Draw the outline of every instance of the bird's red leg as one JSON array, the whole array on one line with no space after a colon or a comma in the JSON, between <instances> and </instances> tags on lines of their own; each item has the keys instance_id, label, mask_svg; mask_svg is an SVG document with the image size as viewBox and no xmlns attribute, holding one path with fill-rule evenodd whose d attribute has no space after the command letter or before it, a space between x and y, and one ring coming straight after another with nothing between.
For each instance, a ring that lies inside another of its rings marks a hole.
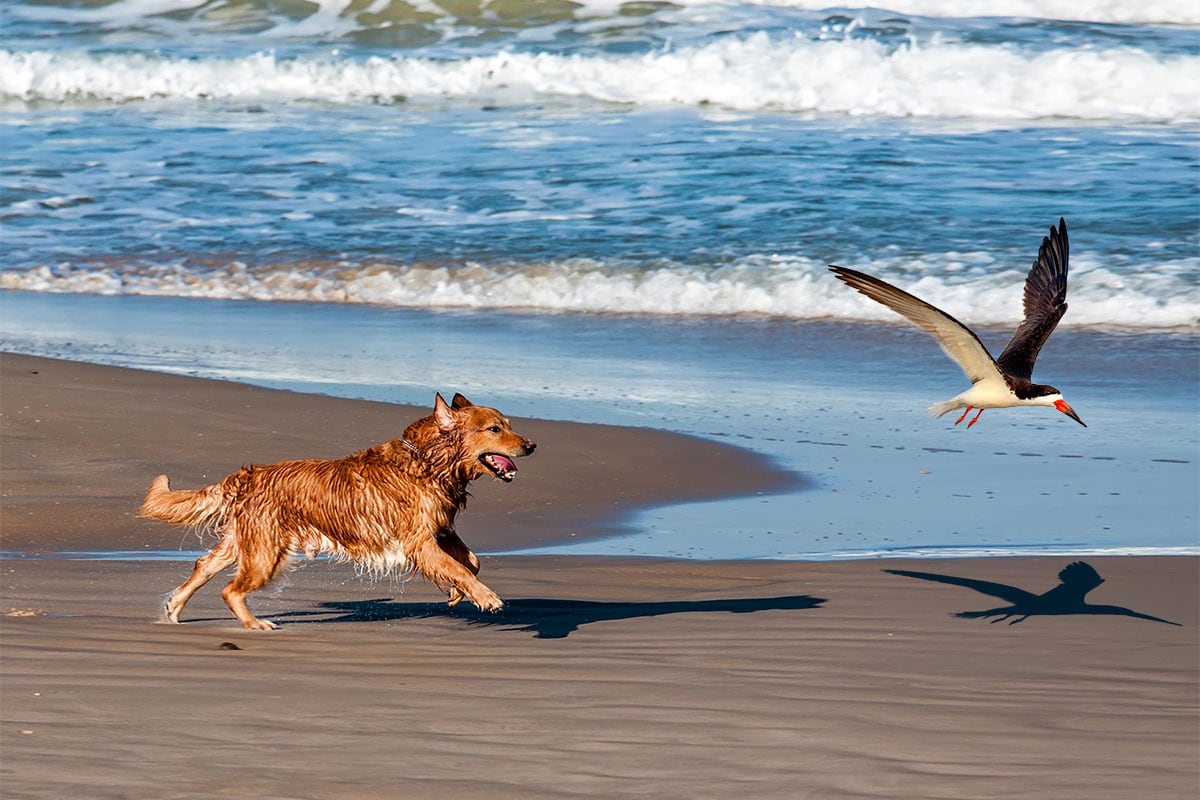
<instances>
[{"instance_id":1,"label":"bird's red leg","mask_svg":"<svg viewBox=\"0 0 1200 800\"><path fill-rule=\"evenodd\" d=\"M965 410L963 414L955 421L954 425L957 425L962 422L973 408L974 406L968 405ZM970 427L970 425L967 426Z\"/></svg>"},{"instance_id":2,"label":"bird's red leg","mask_svg":"<svg viewBox=\"0 0 1200 800\"><path fill-rule=\"evenodd\" d=\"M984 409L980 409L976 415L968 424L968 428L974 425L979 419L982 414Z\"/></svg>"}]
</instances>

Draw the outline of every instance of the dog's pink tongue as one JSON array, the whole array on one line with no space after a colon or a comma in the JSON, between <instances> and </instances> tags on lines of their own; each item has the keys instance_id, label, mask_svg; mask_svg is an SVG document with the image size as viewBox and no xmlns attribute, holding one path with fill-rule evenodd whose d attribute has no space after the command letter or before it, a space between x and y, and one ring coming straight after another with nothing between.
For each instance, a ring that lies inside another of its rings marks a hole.
<instances>
[{"instance_id":1,"label":"dog's pink tongue","mask_svg":"<svg viewBox=\"0 0 1200 800\"><path fill-rule=\"evenodd\" d=\"M508 472L516 472L517 468L515 463L512 459L500 454L492 454L491 458L494 464L503 471Z\"/></svg>"}]
</instances>

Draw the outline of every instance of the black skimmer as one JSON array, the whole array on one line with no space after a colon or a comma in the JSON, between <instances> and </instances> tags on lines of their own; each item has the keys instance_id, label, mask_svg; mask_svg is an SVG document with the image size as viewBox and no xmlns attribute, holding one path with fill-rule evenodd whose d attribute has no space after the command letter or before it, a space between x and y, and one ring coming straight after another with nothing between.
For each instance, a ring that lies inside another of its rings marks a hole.
<instances>
[{"instance_id":1,"label":"black skimmer","mask_svg":"<svg viewBox=\"0 0 1200 800\"><path fill-rule=\"evenodd\" d=\"M1087 427L1055 387L1031 382L1031 375L1036 357L1067 309L1068 238L1065 220L1060 218L1058 227L1051 227L1026 280L1024 292L1024 318L998 359L994 359L975 333L945 312L881 280L854 270L832 265L830 269L845 283L868 297L892 309L934 337L946 354L958 363L972 383L972 387L949 401L932 405L928 413L938 417L965 406L965 411L954 423L960 424L974 408L979 411L966 427L974 426L985 409L1024 406L1046 406L1054 408Z\"/></svg>"}]
</instances>

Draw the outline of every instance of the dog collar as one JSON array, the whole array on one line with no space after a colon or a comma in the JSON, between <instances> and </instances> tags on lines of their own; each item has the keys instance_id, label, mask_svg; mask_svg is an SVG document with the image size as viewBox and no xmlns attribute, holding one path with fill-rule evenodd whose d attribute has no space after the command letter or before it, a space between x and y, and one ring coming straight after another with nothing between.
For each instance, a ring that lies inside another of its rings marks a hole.
<instances>
[{"instance_id":1,"label":"dog collar","mask_svg":"<svg viewBox=\"0 0 1200 800\"><path fill-rule=\"evenodd\" d=\"M412 452L415 456L420 456L420 452L419 449L405 438L402 437L400 440L401 444L402 444Z\"/></svg>"}]
</instances>

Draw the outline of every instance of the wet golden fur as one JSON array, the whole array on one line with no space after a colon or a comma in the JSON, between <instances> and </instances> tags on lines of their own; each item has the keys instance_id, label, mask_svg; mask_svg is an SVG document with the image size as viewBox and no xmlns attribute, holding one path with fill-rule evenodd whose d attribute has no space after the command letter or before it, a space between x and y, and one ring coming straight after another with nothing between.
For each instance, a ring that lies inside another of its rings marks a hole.
<instances>
[{"instance_id":1,"label":"wet golden fur","mask_svg":"<svg viewBox=\"0 0 1200 800\"><path fill-rule=\"evenodd\" d=\"M164 606L166 620L177 623L183 606L198 589L222 571L236 564L236 574L222 592L225 602L247 629L275 629L275 624L252 615L246 604L246 596L266 585L293 555L327 553L379 574L417 570L446 593L452 606L465 597L482 610L497 611L503 606L500 598L476 578L480 561L454 531L456 513L466 505L468 483L488 473L509 481L516 471L511 459L530 454L537 445L513 431L508 421L495 409L477 406L457 393L449 406L438 394L433 414L409 425L403 436L338 460L301 460L243 467L217 484L196 490L171 491L166 475L155 478L138 515L215 532L221 540L196 562L192 576L174 591Z\"/></svg>"}]
</instances>

